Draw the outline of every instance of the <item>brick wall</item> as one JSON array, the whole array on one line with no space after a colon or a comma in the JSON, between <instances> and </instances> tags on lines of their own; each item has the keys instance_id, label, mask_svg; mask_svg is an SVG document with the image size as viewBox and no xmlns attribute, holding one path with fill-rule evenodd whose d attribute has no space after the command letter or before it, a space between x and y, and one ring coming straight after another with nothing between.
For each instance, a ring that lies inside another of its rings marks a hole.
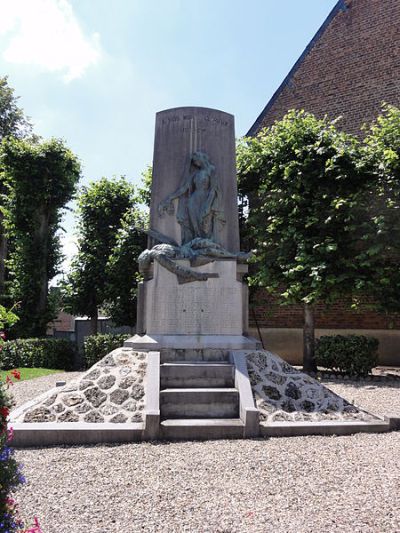
<instances>
[{"instance_id":1,"label":"brick wall","mask_svg":"<svg viewBox=\"0 0 400 533\"><path fill-rule=\"evenodd\" d=\"M327 114L330 118L343 117L339 124L341 128L351 133L360 134L361 125L374 119L379 114L383 100L400 107L400 0L340 0L328 19L250 130L249 134L254 135L264 126L268 126L285 115L290 108L304 109L321 117ZM339 302L329 307L318 306L316 310L316 328L381 329L400 328L400 317L383 315L372 311L365 307L357 311L350 310L347 302ZM279 306L271 296L264 293L257 299L263 303L250 309L250 326L256 327L254 313L260 328L300 328L303 324L303 311L301 306Z\"/></svg>"},{"instance_id":2,"label":"brick wall","mask_svg":"<svg viewBox=\"0 0 400 533\"><path fill-rule=\"evenodd\" d=\"M368 309L369 302L365 302L359 309L350 309L350 302L341 300L334 303L328 306L321 305L317 305L315 309L315 322L316 328L323 329L400 329L400 316L382 314ZM270 328L302 328L304 320L303 315L303 309L301 305L279 305L273 297L264 291L259 291L255 298L256 303L250 306L249 322L251 327Z\"/></svg>"},{"instance_id":3,"label":"brick wall","mask_svg":"<svg viewBox=\"0 0 400 533\"><path fill-rule=\"evenodd\" d=\"M400 106L400 83L398 74L400 69L400 0L341 0L335 8L331 18L316 37L314 41L248 133L254 134L263 126L271 125L276 119L280 119L290 109L294 108L307 110L319 116L326 114L332 118L343 116L339 126L348 132L359 133L361 125L374 119L379 113L383 101Z\"/></svg>"}]
</instances>

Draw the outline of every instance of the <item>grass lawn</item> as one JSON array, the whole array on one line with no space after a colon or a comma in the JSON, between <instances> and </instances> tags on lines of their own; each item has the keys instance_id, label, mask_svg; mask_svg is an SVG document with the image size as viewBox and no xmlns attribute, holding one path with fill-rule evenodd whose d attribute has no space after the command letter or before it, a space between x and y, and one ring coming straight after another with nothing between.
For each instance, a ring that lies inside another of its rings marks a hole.
<instances>
[{"instance_id":1,"label":"grass lawn","mask_svg":"<svg viewBox=\"0 0 400 533\"><path fill-rule=\"evenodd\" d=\"M20 381L33 379L55 373L62 372L62 370L58 370L42 368L18 368L17 370L21 373L21 377ZM0 373L0 381L5 381L6 377L11 371L5 371L1 370ZM12 375L11 377L14 382L18 381Z\"/></svg>"}]
</instances>

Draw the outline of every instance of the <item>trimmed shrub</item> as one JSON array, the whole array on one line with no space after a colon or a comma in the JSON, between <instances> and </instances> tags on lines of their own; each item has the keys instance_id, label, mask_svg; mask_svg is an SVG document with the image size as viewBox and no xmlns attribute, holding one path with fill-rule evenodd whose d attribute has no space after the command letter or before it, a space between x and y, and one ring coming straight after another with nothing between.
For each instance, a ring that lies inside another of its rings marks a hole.
<instances>
[{"instance_id":1,"label":"trimmed shrub","mask_svg":"<svg viewBox=\"0 0 400 533\"><path fill-rule=\"evenodd\" d=\"M315 357L317 365L335 371L354 376L367 376L377 364L378 358L378 350L379 342L376 338L357 335L349 335L347 336L339 335L333 336L322 336L316 343Z\"/></svg>"},{"instance_id":2,"label":"trimmed shrub","mask_svg":"<svg viewBox=\"0 0 400 533\"><path fill-rule=\"evenodd\" d=\"M64 339L60 339L34 338L35 339L19 339L6 342L3 344L3 348L0 354L0 368L6 370L13 368L25 367L30 368L47 368L54 369L69 370L73 368L75 353L75 343Z\"/></svg>"},{"instance_id":3,"label":"trimmed shrub","mask_svg":"<svg viewBox=\"0 0 400 533\"><path fill-rule=\"evenodd\" d=\"M117 348L121 347L125 341L132 336L128 334L98 334L86 337L84 343L84 352L86 367L88 368L96 363L110 352Z\"/></svg>"}]
</instances>

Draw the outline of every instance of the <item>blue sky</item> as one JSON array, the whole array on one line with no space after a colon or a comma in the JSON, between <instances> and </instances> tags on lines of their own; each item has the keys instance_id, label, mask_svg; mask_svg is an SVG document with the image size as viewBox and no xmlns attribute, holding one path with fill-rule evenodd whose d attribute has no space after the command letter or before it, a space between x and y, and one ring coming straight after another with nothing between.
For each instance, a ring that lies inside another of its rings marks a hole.
<instances>
[{"instance_id":1,"label":"blue sky","mask_svg":"<svg viewBox=\"0 0 400 533\"><path fill-rule=\"evenodd\" d=\"M105 176L125 174L132 182L138 182L141 172L152 159L155 112L168 108L195 105L220 109L235 114L237 138L246 133L335 4L335 0L29 0L0 0L0 73L8 75L10 84L21 98L20 104L31 118L36 132L44 137L62 137L80 159L83 167L83 183ZM72 217L68 217L65 224L68 233L64 238L66 254L73 251Z\"/></svg>"}]
</instances>

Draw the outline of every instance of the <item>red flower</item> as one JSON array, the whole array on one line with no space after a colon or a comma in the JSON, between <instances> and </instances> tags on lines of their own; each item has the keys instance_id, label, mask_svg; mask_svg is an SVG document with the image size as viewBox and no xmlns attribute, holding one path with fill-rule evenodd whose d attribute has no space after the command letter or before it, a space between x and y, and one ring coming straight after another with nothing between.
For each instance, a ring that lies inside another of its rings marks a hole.
<instances>
[{"instance_id":1,"label":"red flower","mask_svg":"<svg viewBox=\"0 0 400 533\"><path fill-rule=\"evenodd\" d=\"M13 439L14 431L12 427L8 427L7 432L7 443L8 443Z\"/></svg>"},{"instance_id":2,"label":"red flower","mask_svg":"<svg viewBox=\"0 0 400 533\"><path fill-rule=\"evenodd\" d=\"M9 414L9 408L4 406L2 407L0 407L0 415L5 418L7 418Z\"/></svg>"},{"instance_id":3,"label":"red flower","mask_svg":"<svg viewBox=\"0 0 400 533\"><path fill-rule=\"evenodd\" d=\"M13 385L13 382L9 375L7 375L6 378L6 382L7 386L12 385Z\"/></svg>"},{"instance_id":4,"label":"red flower","mask_svg":"<svg viewBox=\"0 0 400 533\"><path fill-rule=\"evenodd\" d=\"M15 369L11 371L11 373L14 377L15 379L20 380L21 376L20 371L19 371Z\"/></svg>"},{"instance_id":5,"label":"red flower","mask_svg":"<svg viewBox=\"0 0 400 533\"><path fill-rule=\"evenodd\" d=\"M0 338L4 340L6 340L6 335L2 330L0 333Z\"/></svg>"}]
</instances>

